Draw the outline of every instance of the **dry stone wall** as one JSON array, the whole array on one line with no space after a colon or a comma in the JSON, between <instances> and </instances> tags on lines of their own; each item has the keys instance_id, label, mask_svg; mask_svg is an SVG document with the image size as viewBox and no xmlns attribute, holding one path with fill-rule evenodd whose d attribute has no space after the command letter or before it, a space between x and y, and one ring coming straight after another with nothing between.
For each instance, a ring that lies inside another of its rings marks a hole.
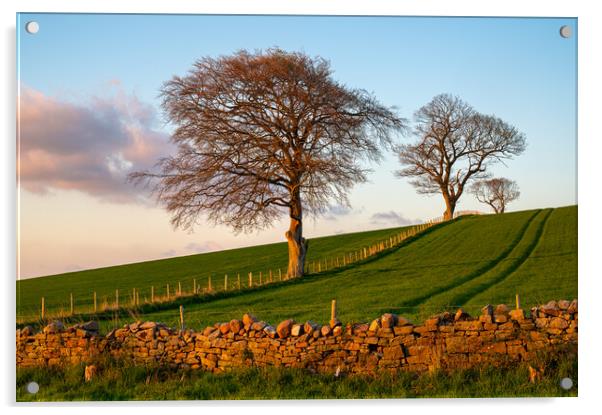
<instances>
[{"instance_id":1,"label":"dry stone wall","mask_svg":"<svg viewBox=\"0 0 602 415\"><path fill-rule=\"evenodd\" d=\"M139 364L156 363L178 368L191 368L218 372L238 367L267 366L302 367L321 372L367 373L404 370L421 372L426 370L464 368L480 363L497 364L512 360L533 360L540 349L552 349L561 345L577 346L578 317L577 300L552 302L532 309L527 317L522 309L511 310L505 305L483 307L481 316L472 317L460 309L454 314L446 312L427 319L423 324L415 325L401 316L386 314L368 324L350 324L343 326L339 320L332 320L329 325L321 326L309 320L302 324L288 319L274 327L246 313L241 320L218 323L199 332L191 330L176 330L155 322L136 322L115 330L103 336L98 334L98 323L91 322L66 328L59 322L53 322L35 334L29 326L17 331L16 353L17 367L91 362L99 356L108 355L129 359Z\"/></svg>"}]
</instances>

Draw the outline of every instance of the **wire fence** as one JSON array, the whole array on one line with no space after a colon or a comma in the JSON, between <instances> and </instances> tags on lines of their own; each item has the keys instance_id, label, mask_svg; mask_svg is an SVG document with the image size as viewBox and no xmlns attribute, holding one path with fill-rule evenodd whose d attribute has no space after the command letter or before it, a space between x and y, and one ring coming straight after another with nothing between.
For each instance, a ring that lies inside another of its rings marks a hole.
<instances>
[{"instance_id":1,"label":"wire fence","mask_svg":"<svg viewBox=\"0 0 602 415\"><path fill-rule=\"evenodd\" d=\"M263 304L251 304L247 306L236 306L226 309L217 310L208 308L199 308L199 304L193 304L189 307L183 305L161 311L150 313L143 313L135 309L122 310L99 320L101 332L105 333L113 329L118 328L135 321L153 321L163 323L172 328L186 328L200 331L206 327L236 319L241 319L245 313L250 313L276 327L282 320L293 319L301 323L311 320L319 324L327 324L332 317L333 311L331 304L320 300L321 302L302 306L288 306L270 307ZM345 323L368 323L386 313L394 313L409 319L416 324L420 324L428 318L446 312L455 313L460 309L472 315L479 315L486 304L470 304L466 305L452 304L420 304L413 306L385 305L363 305L359 308L344 301L338 307L335 312L336 317ZM490 302L494 305L505 303L511 308L521 308L528 310L533 306L545 304L547 300L531 298L529 302L522 302L517 293L516 297L498 298L498 302ZM64 318L63 322L68 325L88 321L83 315ZM40 320L35 325L43 326L48 321Z\"/></svg>"}]
</instances>

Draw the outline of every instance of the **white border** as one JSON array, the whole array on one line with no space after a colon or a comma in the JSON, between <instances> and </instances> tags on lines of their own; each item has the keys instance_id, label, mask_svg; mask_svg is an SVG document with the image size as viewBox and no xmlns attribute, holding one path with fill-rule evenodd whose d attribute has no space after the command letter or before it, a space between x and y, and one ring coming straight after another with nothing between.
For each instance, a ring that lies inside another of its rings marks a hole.
<instances>
[{"instance_id":1,"label":"white border","mask_svg":"<svg viewBox=\"0 0 602 415\"><path fill-rule=\"evenodd\" d=\"M78 404L53 405L49 407L30 406L14 408L14 317L15 239L15 102L16 92L15 69L15 12L102 12L127 13L285 14L378 15L517 16L546 16L579 17L579 161L579 288L581 312L579 399L544 399L356 401L211 402L145 403L144 413L164 413L168 406L196 406L179 410L260 413L285 410L287 415L319 410L363 413L375 407L384 411L418 411L426 413L481 413L493 414L514 412L523 407L531 412L543 409L557 413L590 413L602 395L598 389L600 372L600 328L595 318L602 311L594 307L601 288L602 273L599 265L600 233L600 160L602 134L599 127L601 91L599 77L602 72L600 53L602 49L602 18L595 8L596 2L512 0L489 2L473 0L409 0L405 1L379 0L332 0L328 1L306 0L271 1L229 0L219 1L163 0L89 0L82 2L63 0L44 1L38 0L5 0L0 2L3 40L2 45L2 84L3 98L0 102L0 115L4 129L2 144L2 184L5 201L1 204L3 231L2 246L4 313L6 320L3 331L2 352L2 403L12 412L79 413L84 409ZM85 411L92 413L103 413L115 404L85 405ZM142 403L123 403L116 406L131 408Z\"/></svg>"}]
</instances>

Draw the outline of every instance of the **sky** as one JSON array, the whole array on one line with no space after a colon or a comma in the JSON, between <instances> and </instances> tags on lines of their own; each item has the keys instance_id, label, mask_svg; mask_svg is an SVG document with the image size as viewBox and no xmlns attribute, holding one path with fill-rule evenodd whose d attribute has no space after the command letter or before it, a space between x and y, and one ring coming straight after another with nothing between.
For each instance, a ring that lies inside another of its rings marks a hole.
<instances>
[{"instance_id":1,"label":"sky","mask_svg":"<svg viewBox=\"0 0 602 415\"><path fill-rule=\"evenodd\" d=\"M19 93L18 100L19 257L17 278L27 278L99 267L281 241L287 226L285 217L268 230L238 235L225 226L212 227L201 219L193 232L172 228L169 214L149 198L148 190L125 182L128 172L151 168L158 159L174 151L168 139L175 126L166 123L159 104L158 89L174 75L184 75L199 57L228 55L244 48L250 51L275 47L329 59L335 79L349 87L365 89L387 106L396 106L398 114L412 121L413 113L440 92L458 95L480 112L496 115L519 129L527 137L527 150L517 158L492 167L492 174L516 180L521 190L521 198L507 207L509 211L577 204L576 59L577 19L545 18L476 18L269 16L26 14L17 16ZM440 216L445 208L440 195L419 195L408 182L393 175L400 167L394 154L388 152L381 164L373 164L369 182L350 189L350 208L335 205L324 216L305 220L304 233L309 237L405 225ZM457 209L489 211L468 193L461 197ZM35 36L24 31L27 21L38 21L40 30ZM571 38L560 37L558 29L567 24L574 30ZM400 142L414 142L414 136L399 137Z\"/></svg>"}]
</instances>

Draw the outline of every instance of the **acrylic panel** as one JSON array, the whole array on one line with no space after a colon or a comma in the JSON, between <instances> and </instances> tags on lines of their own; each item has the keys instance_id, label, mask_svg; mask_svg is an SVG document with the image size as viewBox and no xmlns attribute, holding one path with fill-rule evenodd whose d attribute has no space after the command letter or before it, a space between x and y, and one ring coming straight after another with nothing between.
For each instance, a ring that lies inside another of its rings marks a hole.
<instances>
[{"instance_id":1,"label":"acrylic panel","mask_svg":"<svg viewBox=\"0 0 602 415\"><path fill-rule=\"evenodd\" d=\"M18 231L16 351L17 401L128 400L170 400L566 396L577 396L577 18L546 18L264 15L194 15L22 13L17 15L18 100L17 105Z\"/></svg>"}]
</instances>

